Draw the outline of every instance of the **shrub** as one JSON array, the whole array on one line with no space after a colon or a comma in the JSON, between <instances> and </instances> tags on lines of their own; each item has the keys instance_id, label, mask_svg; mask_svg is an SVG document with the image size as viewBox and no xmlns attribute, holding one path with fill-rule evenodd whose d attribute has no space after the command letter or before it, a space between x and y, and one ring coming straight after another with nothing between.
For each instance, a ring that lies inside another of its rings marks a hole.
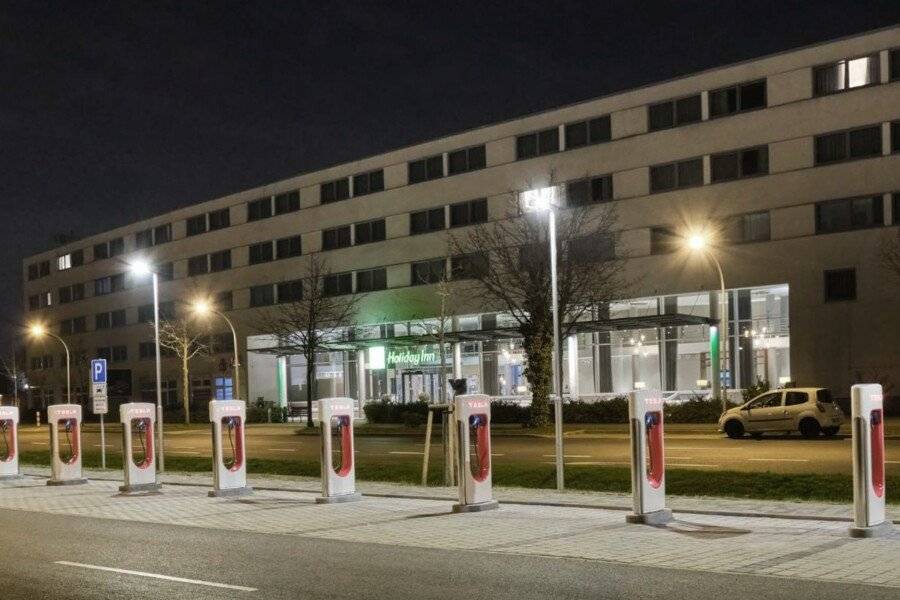
<instances>
[{"instance_id":1,"label":"shrub","mask_svg":"<svg viewBox=\"0 0 900 600\"><path fill-rule=\"evenodd\" d=\"M395 402L389 399L366 403L364 407L366 418L370 423L400 423L405 422L403 414L408 413L417 414L421 419L423 423L427 415L428 407L428 403L420 401L406 404Z\"/></svg>"},{"instance_id":2,"label":"shrub","mask_svg":"<svg viewBox=\"0 0 900 600\"><path fill-rule=\"evenodd\" d=\"M577 424L594 423L628 423L628 403L626 397L618 396L611 399L594 402L572 401L563 404L563 423Z\"/></svg>"},{"instance_id":3,"label":"shrub","mask_svg":"<svg viewBox=\"0 0 900 600\"><path fill-rule=\"evenodd\" d=\"M717 422L722 412L721 401L715 399L695 398L680 404L667 404L665 407L665 421L673 423L713 423Z\"/></svg>"},{"instance_id":4,"label":"shrub","mask_svg":"<svg viewBox=\"0 0 900 600\"><path fill-rule=\"evenodd\" d=\"M770 385L768 381L757 379L756 383L743 389L742 393L743 401L747 402L757 396L770 390Z\"/></svg>"}]
</instances>

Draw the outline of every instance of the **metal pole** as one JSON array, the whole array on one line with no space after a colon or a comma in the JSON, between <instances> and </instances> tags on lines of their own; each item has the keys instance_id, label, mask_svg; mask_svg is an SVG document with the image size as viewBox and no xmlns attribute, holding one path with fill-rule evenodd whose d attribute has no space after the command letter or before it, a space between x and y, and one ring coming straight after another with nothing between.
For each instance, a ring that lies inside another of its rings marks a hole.
<instances>
[{"instance_id":1,"label":"metal pole","mask_svg":"<svg viewBox=\"0 0 900 600\"><path fill-rule=\"evenodd\" d=\"M720 313L720 350L721 358L725 358L727 351L729 325L728 312L728 306L724 278L723 272L719 261L711 254L709 254L717 269L720 281L720 302L721 306ZM727 409L727 391L728 387L726 384L721 391L721 400L723 414Z\"/></svg>"},{"instance_id":2,"label":"metal pole","mask_svg":"<svg viewBox=\"0 0 900 600\"><path fill-rule=\"evenodd\" d=\"M67 403L72 403L71 394L71 387L70 364L70 355L68 346L62 338L54 334L47 332L49 336L58 340L63 346L65 351L66 359L67 388Z\"/></svg>"},{"instance_id":3,"label":"metal pole","mask_svg":"<svg viewBox=\"0 0 900 600\"><path fill-rule=\"evenodd\" d=\"M552 206L549 211L549 236L551 271L551 289L553 332L553 346L552 361L553 381L556 394L554 405L555 427L555 460L557 489L560 491L564 490L563 418L562 404L561 367L561 357L559 337L559 324L557 278L556 218L555 210Z\"/></svg>"},{"instance_id":4,"label":"metal pole","mask_svg":"<svg viewBox=\"0 0 900 600\"><path fill-rule=\"evenodd\" d=\"M154 317L156 372L157 414L157 440L159 473L165 472L163 438L163 417L162 394L161 369L161 358L159 328L159 303L158 276L155 270L152 274ZM187 389L183 393L189 393Z\"/></svg>"},{"instance_id":5,"label":"metal pole","mask_svg":"<svg viewBox=\"0 0 900 600\"><path fill-rule=\"evenodd\" d=\"M106 468L106 454L105 433L105 429L104 416L101 412L100 417L100 425L101 447L101 468L105 470Z\"/></svg>"},{"instance_id":6,"label":"metal pole","mask_svg":"<svg viewBox=\"0 0 900 600\"><path fill-rule=\"evenodd\" d=\"M218 311L213 311L223 318L230 328L233 337L234 353L234 395L235 399L239 399L241 394L240 379L240 366L238 342L238 337L235 329L229 318L224 314Z\"/></svg>"}]
</instances>

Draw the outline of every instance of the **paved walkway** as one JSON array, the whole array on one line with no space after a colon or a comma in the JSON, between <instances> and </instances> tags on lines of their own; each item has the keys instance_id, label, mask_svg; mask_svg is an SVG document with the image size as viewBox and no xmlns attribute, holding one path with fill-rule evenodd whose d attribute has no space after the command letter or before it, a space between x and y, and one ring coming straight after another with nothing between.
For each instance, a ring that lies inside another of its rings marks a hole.
<instances>
[{"instance_id":1,"label":"paved walkway","mask_svg":"<svg viewBox=\"0 0 900 600\"><path fill-rule=\"evenodd\" d=\"M206 498L210 478L204 475L166 474L163 494L125 498L117 493L118 472L88 472L92 480L87 486L45 487L46 469L27 467L25 480L0 483L0 508L198 527L219 528L417 547L567 557L683 569L865 583L900 588L900 529L888 538L869 540L850 539L845 521L798 518L805 514L837 519L849 516L849 507L839 505L706 499L672 498L670 505L676 512L676 521L663 528L624 524L624 512L629 500L623 495L498 488L496 496L504 503L499 510L476 514L450 514L453 490L364 482L359 486L367 495L361 502L330 505L314 504L319 481L308 478L251 478L258 491L252 497L231 500ZM736 515L742 511L783 516L779 517ZM688 510L731 514L691 514ZM899 510L890 511L896 520Z\"/></svg>"}]
</instances>

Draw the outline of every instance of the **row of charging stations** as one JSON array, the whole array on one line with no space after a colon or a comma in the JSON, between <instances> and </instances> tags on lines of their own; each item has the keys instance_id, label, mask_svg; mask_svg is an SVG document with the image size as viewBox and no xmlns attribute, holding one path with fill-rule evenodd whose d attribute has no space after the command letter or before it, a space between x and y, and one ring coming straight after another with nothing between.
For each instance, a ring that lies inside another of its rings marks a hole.
<instances>
[{"instance_id":1,"label":"row of charging stations","mask_svg":"<svg viewBox=\"0 0 900 600\"><path fill-rule=\"evenodd\" d=\"M20 478L18 450L18 442L17 431L19 420L19 408L11 406L0 406L0 481Z\"/></svg>"}]
</instances>

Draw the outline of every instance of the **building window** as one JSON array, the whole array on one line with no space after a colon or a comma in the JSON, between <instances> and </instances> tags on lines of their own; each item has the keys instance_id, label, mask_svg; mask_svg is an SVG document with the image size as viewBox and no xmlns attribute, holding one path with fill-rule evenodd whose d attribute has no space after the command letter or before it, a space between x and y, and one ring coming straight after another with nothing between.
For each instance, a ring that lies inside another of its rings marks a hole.
<instances>
[{"instance_id":1,"label":"building window","mask_svg":"<svg viewBox=\"0 0 900 600\"><path fill-rule=\"evenodd\" d=\"M386 268L378 268L364 271L358 271L356 274L356 290L361 293L382 290L386 289Z\"/></svg>"},{"instance_id":2,"label":"building window","mask_svg":"<svg viewBox=\"0 0 900 600\"><path fill-rule=\"evenodd\" d=\"M302 253L302 243L300 234L298 235L280 239L276 241L276 255L279 260L291 257L300 256Z\"/></svg>"},{"instance_id":3,"label":"building window","mask_svg":"<svg viewBox=\"0 0 900 600\"><path fill-rule=\"evenodd\" d=\"M824 296L825 302L847 301L856 299L856 273L854 268L847 269L824 270Z\"/></svg>"},{"instance_id":4,"label":"building window","mask_svg":"<svg viewBox=\"0 0 900 600\"><path fill-rule=\"evenodd\" d=\"M431 260L412 263L411 268L411 285L422 285L440 282L444 278L446 266L445 258Z\"/></svg>"},{"instance_id":5,"label":"building window","mask_svg":"<svg viewBox=\"0 0 900 600\"><path fill-rule=\"evenodd\" d=\"M486 164L485 145L480 145L473 147L459 150L449 153L448 160L449 175L453 175L485 168Z\"/></svg>"},{"instance_id":6,"label":"building window","mask_svg":"<svg viewBox=\"0 0 900 600\"><path fill-rule=\"evenodd\" d=\"M274 292L274 288L272 284L262 285L250 287L250 307L259 307L272 305L275 303Z\"/></svg>"},{"instance_id":7,"label":"building window","mask_svg":"<svg viewBox=\"0 0 900 600\"><path fill-rule=\"evenodd\" d=\"M357 245L381 241L385 240L386 234L385 223L385 219L381 219L360 223L354 224L354 243Z\"/></svg>"},{"instance_id":8,"label":"building window","mask_svg":"<svg viewBox=\"0 0 900 600\"><path fill-rule=\"evenodd\" d=\"M58 295L60 304L64 304L72 302L71 286L66 286L58 289Z\"/></svg>"},{"instance_id":9,"label":"building window","mask_svg":"<svg viewBox=\"0 0 900 600\"><path fill-rule=\"evenodd\" d=\"M830 64L813 68L814 90L814 95L819 96L831 94L879 83L879 54L850 59L843 60Z\"/></svg>"},{"instance_id":10,"label":"building window","mask_svg":"<svg viewBox=\"0 0 900 600\"><path fill-rule=\"evenodd\" d=\"M233 310L233 292L229 290L217 293L215 297L215 305L218 310L223 311L229 311Z\"/></svg>"},{"instance_id":11,"label":"building window","mask_svg":"<svg viewBox=\"0 0 900 600\"><path fill-rule=\"evenodd\" d=\"M324 204L349 199L350 195L349 178L344 178L324 183L320 185L320 203Z\"/></svg>"},{"instance_id":12,"label":"building window","mask_svg":"<svg viewBox=\"0 0 900 600\"><path fill-rule=\"evenodd\" d=\"M37 263L28 265L28 269L27 278L30 281L34 280L39 278L39 268Z\"/></svg>"},{"instance_id":13,"label":"building window","mask_svg":"<svg viewBox=\"0 0 900 600\"><path fill-rule=\"evenodd\" d=\"M670 164L653 166L650 167L650 192L656 192L703 185L703 166L702 159L697 158Z\"/></svg>"},{"instance_id":14,"label":"building window","mask_svg":"<svg viewBox=\"0 0 900 600\"><path fill-rule=\"evenodd\" d=\"M160 264L157 269L157 273L160 280L165 281L172 281L174 278L174 263L170 261L165 263Z\"/></svg>"},{"instance_id":15,"label":"building window","mask_svg":"<svg viewBox=\"0 0 900 600\"><path fill-rule=\"evenodd\" d=\"M588 205L593 203L606 202L613 200L612 175L606 175L604 176L570 182L566 183L566 197L567 205L571 207Z\"/></svg>"},{"instance_id":16,"label":"building window","mask_svg":"<svg viewBox=\"0 0 900 600\"><path fill-rule=\"evenodd\" d=\"M57 271L69 270L72 266L72 254L66 254L61 256L58 256L56 260L57 264Z\"/></svg>"},{"instance_id":17,"label":"building window","mask_svg":"<svg viewBox=\"0 0 900 600\"><path fill-rule=\"evenodd\" d=\"M889 55L890 71L889 70L890 81L895 81L900 80L900 48L889 51Z\"/></svg>"},{"instance_id":18,"label":"building window","mask_svg":"<svg viewBox=\"0 0 900 600\"><path fill-rule=\"evenodd\" d=\"M154 228L154 245L158 245L170 242L172 238L171 224L164 224Z\"/></svg>"},{"instance_id":19,"label":"building window","mask_svg":"<svg viewBox=\"0 0 900 600\"><path fill-rule=\"evenodd\" d=\"M234 399L233 379L229 377L214 377L215 400L230 400Z\"/></svg>"},{"instance_id":20,"label":"building window","mask_svg":"<svg viewBox=\"0 0 900 600\"><path fill-rule=\"evenodd\" d=\"M121 291L124 289L125 278L123 273L111 276L102 278L95 280L94 291L94 296L104 295Z\"/></svg>"},{"instance_id":21,"label":"building window","mask_svg":"<svg viewBox=\"0 0 900 600\"><path fill-rule=\"evenodd\" d=\"M72 293L72 301L78 301L83 300L85 296L85 287L84 283L80 283L71 285Z\"/></svg>"},{"instance_id":22,"label":"building window","mask_svg":"<svg viewBox=\"0 0 900 600\"><path fill-rule=\"evenodd\" d=\"M613 260L615 257L615 245L613 236L605 233L598 232L577 238L571 240L568 249L569 256L573 264L588 264L603 261Z\"/></svg>"},{"instance_id":23,"label":"building window","mask_svg":"<svg viewBox=\"0 0 900 600\"><path fill-rule=\"evenodd\" d=\"M728 242L737 244L764 241L770 240L770 215L768 211L761 211L737 216L729 220L724 237Z\"/></svg>"},{"instance_id":24,"label":"building window","mask_svg":"<svg viewBox=\"0 0 900 600\"><path fill-rule=\"evenodd\" d=\"M823 234L869 228L883 225L883 198L879 195L867 197L831 200L817 203L815 208L816 226L816 234Z\"/></svg>"},{"instance_id":25,"label":"building window","mask_svg":"<svg viewBox=\"0 0 900 600\"><path fill-rule=\"evenodd\" d=\"M439 154L414 161L408 162L408 183L413 184L444 177L443 162L443 155Z\"/></svg>"},{"instance_id":26,"label":"building window","mask_svg":"<svg viewBox=\"0 0 900 600\"><path fill-rule=\"evenodd\" d=\"M353 292L352 285L352 273L348 272L347 273L331 274L325 276L323 289L325 296L334 296L350 294Z\"/></svg>"},{"instance_id":27,"label":"building window","mask_svg":"<svg viewBox=\"0 0 900 600\"><path fill-rule=\"evenodd\" d=\"M292 191L275 196L275 214L279 215L297 211L300 210L300 202L299 191Z\"/></svg>"},{"instance_id":28,"label":"building window","mask_svg":"<svg viewBox=\"0 0 900 600\"><path fill-rule=\"evenodd\" d=\"M143 360L155 359L155 342L140 342L139 345L139 358Z\"/></svg>"},{"instance_id":29,"label":"building window","mask_svg":"<svg viewBox=\"0 0 900 600\"><path fill-rule=\"evenodd\" d=\"M303 294L302 292L303 288L301 280L295 280L293 281L282 282L277 284L277 302L282 303L297 302L302 300Z\"/></svg>"},{"instance_id":30,"label":"building window","mask_svg":"<svg viewBox=\"0 0 900 600\"><path fill-rule=\"evenodd\" d=\"M351 246L351 226L347 225L322 231L322 246L323 250L332 250Z\"/></svg>"},{"instance_id":31,"label":"building window","mask_svg":"<svg viewBox=\"0 0 900 600\"><path fill-rule=\"evenodd\" d=\"M900 192L892 194L892 206L893 224L896 225L900 224Z\"/></svg>"},{"instance_id":32,"label":"building window","mask_svg":"<svg viewBox=\"0 0 900 600\"><path fill-rule=\"evenodd\" d=\"M716 182L726 181L768 173L768 150L767 146L713 155L711 157L711 181Z\"/></svg>"},{"instance_id":33,"label":"building window","mask_svg":"<svg viewBox=\"0 0 900 600\"><path fill-rule=\"evenodd\" d=\"M112 362L124 362L128 360L127 351L127 346L122 345L120 346L112 346Z\"/></svg>"},{"instance_id":34,"label":"building window","mask_svg":"<svg viewBox=\"0 0 900 600\"><path fill-rule=\"evenodd\" d=\"M488 216L487 200L483 198L457 203L450 205L450 227L458 227L487 222Z\"/></svg>"},{"instance_id":35,"label":"building window","mask_svg":"<svg viewBox=\"0 0 900 600\"><path fill-rule=\"evenodd\" d=\"M53 303L52 298L52 293L48 291L39 295L40 308L51 307Z\"/></svg>"},{"instance_id":36,"label":"building window","mask_svg":"<svg viewBox=\"0 0 900 600\"><path fill-rule=\"evenodd\" d=\"M451 257L451 280L475 279L483 275L487 270L489 265L488 261L488 257L486 253L473 253L469 254Z\"/></svg>"},{"instance_id":37,"label":"building window","mask_svg":"<svg viewBox=\"0 0 900 600\"><path fill-rule=\"evenodd\" d=\"M421 234L445 229L445 211L444 206L432 209L416 212L410 214L410 235Z\"/></svg>"},{"instance_id":38,"label":"building window","mask_svg":"<svg viewBox=\"0 0 900 600\"><path fill-rule=\"evenodd\" d=\"M247 218L248 222L264 219L272 216L272 202L270 197L266 197L247 203Z\"/></svg>"},{"instance_id":39,"label":"building window","mask_svg":"<svg viewBox=\"0 0 900 600\"><path fill-rule=\"evenodd\" d=\"M209 271L208 262L208 258L205 254L197 256L188 259L188 276L195 276L207 273Z\"/></svg>"},{"instance_id":40,"label":"building window","mask_svg":"<svg viewBox=\"0 0 900 600\"><path fill-rule=\"evenodd\" d=\"M145 229L147 230L138 231L135 235L135 247L138 249L150 248L153 244L153 229Z\"/></svg>"},{"instance_id":41,"label":"building window","mask_svg":"<svg viewBox=\"0 0 900 600\"><path fill-rule=\"evenodd\" d=\"M104 313L100 313L95 315L95 329L100 330L107 329L111 327L110 313L106 312Z\"/></svg>"},{"instance_id":42,"label":"building window","mask_svg":"<svg viewBox=\"0 0 900 600\"><path fill-rule=\"evenodd\" d=\"M821 135L815 137L815 152L816 164L822 164L881 155L882 151L881 126L876 125L863 128Z\"/></svg>"},{"instance_id":43,"label":"building window","mask_svg":"<svg viewBox=\"0 0 900 600\"><path fill-rule=\"evenodd\" d=\"M230 269L231 267L231 250L227 249L222 251L210 254L209 258L210 268L210 272L217 272Z\"/></svg>"},{"instance_id":44,"label":"building window","mask_svg":"<svg viewBox=\"0 0 900 600\"><path fill-rule=\"evenodd\" d=\"M191 217L186 220L186 236L192 236L204 233L207 231L207 214L202 214Z\"/></svg>"},{"instance_id":45,"label":"building window","mask_svg":"<svg viewBox=\"0 0 900 600\"><path fill-rule=\"evenodd\" d=\"M567 124L564 131L565 135L565 149L571 149L611 141L611 120L609 115L591 119L591 120Z\"/></svg>"},{"instance_id":46,"label":"building window","mask_svg":"<svg viewBox=\"0 0 900 600\"><path fill-rule=\"evenodd\" d=\"M900 121L891 123L891 149L893 153L900 152Z\"/></svg>"},{"instance_id":47,"label":"building window","mask_svg":"<svg viewBox=\"0 0 900 600\"><path fill-rule=\"evenodd\" d=\"M104 243L95 244L93 250L93 254L95 262L97 260L109 258L109 250L107 242L102 242Z\"/></svg>"},{"instance_id":48,"label":"building window","mask_svg":"<svg viewBox=\"0 0 900 600\"><path fill-rule=\"evenodd\" d=\"M152 323L154 320L154 307L151 303L146 305L142 305L138 307L138 323Z\"/></svg>"},{"instance_id":49,"label":"building window","mask_svg":"<svg viewBox=\"0 0 900 600\"><path fill-rule=\"evenodd\" d=\"M29 310L32 311L38 310L40 307L40 299L39 295L33 295L28 297Z\"/></svg>"},{"instance_id":50,"label":"building window","mask_svg":"<svg viewBox=\"0 0 900 600\"><path fill-rule=\"evenodd\" d=\"M554 153L559 151L559 129L555 127L535 132L516 137L516 144L517 160L522 160L548 154Z\"/></svg>"},{"instance_id":51,"label":"building window","mask_svg":"<svg viewBox=\"0 0 900 600\"><path fill-rule=\"evenodd\" d=\"M127 323L126 309L120 309L111 312L110 315L111 327L116 328L125 326Z\"/></svg>"},{"instance_id":52,"label":"building window","mask_svg":"<svg viewBox=\"0 0 900 600\"><path fill-rule=\"evenodd\" d=\"M700 94L676 100L670 100L648 106L648 126L650 131L654 131L683 125L700 121L702 117L701 102Z\"/></svg>"},{"instance_id":53,"label":"building window","mask_svg":"<svg viewBox=\"0 0 900 600\"><path fill-rule=\"evenodd\" d=\"M100 347L95 349L96 356L100 359L104 359L111 362L112 358L111 347Z\"/></svg>"},{"instance_id":54,"label":"building window","mask_svg":"<svg viewBox=\"0 0 900 600\"><path fill-rule=\"evenodd\" d=\"M366 195L384 190L384 174L383 170L377 170L366 173L364 173L353 176L353 197Z\"/></svg>"},{"instance_id":55,"label":"building window","mask_svg":"<svg viewBox=\"0 0 900 600\"><path fill-rule=\"evenodd\" d=\"M274 260L273 245L271 241L261 243L249 246L249 264L253 265Z\"/></svg>"},{"instance_id":56,"label":"building window","mask_svg":"<svg viewBox=\"0 0 900 600\"><path fill-rule=\"evenodd\" d=\"M219 230L230 226L230 209L226 208L208 213L209 231Z\"/></svg>"},{"instance_id":57,"label":"building window","mask_svg":"<svg viewBox=\"0 0 900 600\"><path fill-rule=\"evenodd\" d=\"M39 276L42 277L49 276L50 272L50 262L49 260L43 261L39 263Z\"/></svg>"},{"instance_id":58,"label":"building window","mask_svg":"<svg viewBox=\"0 0 900 600\"><path fill-rule=\"evenodd\" d=\"M109 241L109 257L114 257L123 254L125 250L124 239L120 237L121 238L116 238Z\"/></svg>"},{"instance_id":59,"label":"building window","mask_svg":"<svg viewBox=\"0 0 900 600\"><path fill-rule=\"evenodd\" d=\"M710 117L713 118L767 107L766 90L766 80L753 81L709 92L709 103Z\"/></svg>"},{"instance_id":60,"label":"building window","mask_svg":"<svg viewBox=\"0 0 900 600\"><path fill-rule=\"evenodd\" d=\"M675 252L678 248L681 241L681 237L674 233L670 228L664 227L655 227L650 229L651 237L651 254L655 255Z\"/></svg>"}]
</instances>

